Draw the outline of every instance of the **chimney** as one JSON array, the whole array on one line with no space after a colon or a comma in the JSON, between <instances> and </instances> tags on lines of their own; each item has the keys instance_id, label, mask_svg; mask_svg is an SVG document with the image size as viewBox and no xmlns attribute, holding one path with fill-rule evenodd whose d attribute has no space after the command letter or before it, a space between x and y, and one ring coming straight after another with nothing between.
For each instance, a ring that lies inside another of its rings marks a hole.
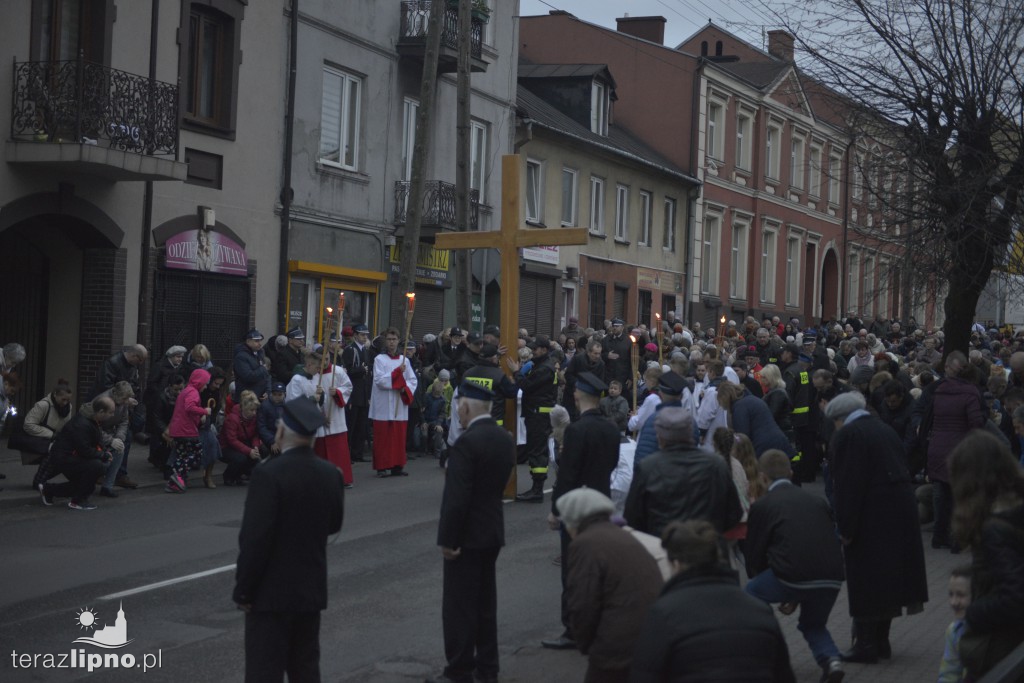
<instances>
[{"instance_id":1,"label":"chimney","mask_svg":"<svg viewBox=\"0 0 1024 683\"><path fill-rule=\"evenodd\" d=\"M783 30L773 30L768 32L768 50L769 54L783 61L790 62L794 62L794 46L795 40L793 35L787 31Z\"/></svg>"},{"instance_id":2,"label":"chimney","mask_svg":"<svg viewBox=\"0 0 1024 683\"><path fill-rule=\"evenodd\" d=\"M627 15L617 19L617 31L629 35L649 41L660 45L664 43L664 35L666 19L661 16L630 17Z\"/></svg>"}]
</instances>

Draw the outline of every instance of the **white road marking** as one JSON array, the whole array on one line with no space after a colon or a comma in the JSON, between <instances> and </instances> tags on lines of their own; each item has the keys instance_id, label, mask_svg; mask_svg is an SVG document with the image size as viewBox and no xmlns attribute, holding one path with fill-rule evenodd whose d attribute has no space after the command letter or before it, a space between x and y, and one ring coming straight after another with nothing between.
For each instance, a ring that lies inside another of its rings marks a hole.
<instances>
[{"instance_id":1,"label":"white road marking","mask_svg":"<svg viewBox=\"0 0 1024 683\"><path fill-rule=\"evenodd\" d=\"M236 565L232 564L220 567L150 584L124 591L99 597L98 600L103 601L108 601L115 600L145 592L217 574L233 570Z\"/></svg>"}]
</instances>

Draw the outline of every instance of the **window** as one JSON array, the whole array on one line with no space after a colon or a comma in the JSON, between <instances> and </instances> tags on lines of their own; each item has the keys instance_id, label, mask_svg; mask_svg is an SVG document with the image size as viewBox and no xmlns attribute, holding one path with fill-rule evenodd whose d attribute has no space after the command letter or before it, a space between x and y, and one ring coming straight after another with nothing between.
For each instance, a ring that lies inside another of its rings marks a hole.
<instances>
[{"instance_id":1,"label":"window","mask_svg":"<svg viewBox=\"0 0 1024 683\"><path fill-rule=\"evenodd\" d=\"M410 98L405 98L403 108L403 117L402 180L408 181L411 180L412 161L415 142L416 125L418 113L419 105L417 101Z\"/></svg>"},{"instance_id":2,"label":"window","mask_svg":"<svg viewBox=\"0 0 1024 683\"><path fill-rule=\"evenodd\" d=\"M751 117L743 112L737 115L736 130L736 159L735 164L738 169L750 170L750 149L751 141L750 137L751 121Z\"/></svg>"},{"instance_id":3,"label":"window","mask_svg":"<svg viewBox=\"0 0 1024 683\"><path fill-rule=\"evenodd\" d=\"M628 319L627 312L627 304L629 292L629 288L615 285L613 292L613 299L612 316L623 319Z\"/></svg>"},{"instance_id":4,"label":"window","mask_svg":"<svg viewBox=\"0 0 1024 683\"><path fill-rule=\"evenodd\" d=\"M638 316L637 320L642 323L646 322L650 327L652 319L652 292L647 290L638 290Z\"/></svg>"},{"instance_id":5,"label":"window","mask_svg":"<svg viewBox=\"0 0 1024 683\"><path fill-rule=\"evenodd\" d=\"M616 212L615 239L624 241L627 239L628 227L628 214L629 210L628 203L628 197L629 187L622 185L617 185L616 190Z\"/></svg>"},{"instance_id":6,"label":"window","mask_svg":"<svg viewBox=\"0 0 1024 683\"><path fill-rule=\"evenodd\" d=\"M874 272L875 260L871 256L864 259L864 299L863 314L866 316L872 316L875 294Z\"/></svg>"},{"instance_id":7,"label":"window","mask_svg":"<svg viewBox=\"0 0 1024 683\"><path fill-rule=\"evenodd\" d=\"M562 315L563 321L563 326L568 322L568 318L575 316L575 303L576 289L573 287L562 287L563 311Z\"/></svg>"},{"instance_id":8,"label":"window","mask_svg":"<svg viewBox=\"0 0 1024 683\"><path fill-rule=\"evenodd\" d=\"M722 159L724 155L724 145L721 137L723 133L722 118L724 109L723 105L717 102L712 102L708 104L707 125L707 130L706 153L708 157L715 159Z\"/></svg>"},{"instance_id":9,"label":"window","mask_svg":"<svg viewBox=\"0 0 1024 683\"><path fill-rule=\"evenodd\" d=\"M877 291L879 292L878 301L878 316L884 318L889 318L889 297L891 289L890 283L891 273L891 268L890 263L884 260L880 260L879 271L879 281Z\"/></svg>"},{"instance_id":10,"label":"window","mask_svg":"<svg viewBox=\"0 0 1024 683\"><path fill-rule=\"evenodd\" d=\"M812 145L810 151L810 172L809 195L813 197L819 197L821 192L822 168L821 164L822 160L822 149L820 145Z\"/></svg>"},{"instance_id":11,"label":"window","mask_svg":"<svg viewBox=\"0 0 1024 683\"><path fill-rule=\"evenodd\" d=\"M781 131L777 126L768 125L766 135L765 162L765 170L766 174L769 178L776 179L780 179L780 153Z\"/></svg>"},{"instance_id":12,"label":"window","mask_svg":"<svg viewBox=\"0 0 1024 683\"><path fill-rule=\"evenodd\" d=\"M597 330L604 329L604 322L606 315L606 284L597 282L591 282L588 286L588 326Z\"/></svg>"},{"instance_id":13,"label":"window","mask_svg":"<svg viewBox=\"0 0 1024 683\"><path fill-rule=\"evenodd\" d=\"M220 0L210 3L183 3L183 22L187 20L187 47L181 51L179 66L182 76L183 121L187 124L193 124L199 127L229 132L233 129L235 117L235 94L237 83L237 64L239 60L239 37L236 28L241 19L242 5L233 1ZM65 36L59 36L64 42Z\"/></svg>"},{"instance_id":14,"label":"window","mask_svg":"<svg viewBox=\"0 0 1024 683\"><path fill-rule=\"evenodd\" d=\"M601 135L608 135L609 96L608 87L602 83L594 81L592 88L591 115L591 132Z\"/></svg>"},{"instance_id":15,"label":"window","mask_svg":"<svg viewBox=\"0 0 1024 683\"><path fill-rule=\"evenodd\" d=\"M841 165L841 157L837 155L830 155L829 162L829 182L828 199L831 204L838 204L840 199Z\"/></svg>"},{"instance_id":16,"label":"window","mask_svg":"<svg viewBox=\"0 0 1024 683\"><path fill-rule=\"evenodd\" d=\"M857 253L851 253L848 259L848 284L847 289L848 307L851 313L855 313L860 310L859 303L859 261Z\"/></svg>"},{"instance_id":17,"label":"window","mask_svg":"<svg viewBox=\"0 0 1024 683\"><path fill-rule=\"evenodd\" d=\"M675 251L676 217L676 199L666 197L664 204L664 221L663 244L663 249L667 251Z\"/></svg>"},{"instance_id":18,"label":"window","mask_svg":"<svg viewBox=\"0 0 1024 683\"><path fill-rule=\"evenodd\" d=\"M542 223L541 205L542 173L542 165L540 161L528 159L527 163L526 186L526 221L537 223Z\"/></svg>"},{"instance_id":19,"label":"window","mask_svg":"<svg viewBox=\"0 0 1024 683\"><path fill-rule=\"evenodd\" d=\"M748 225L743 222L734 222L732 229L732 237L730 267L730 297L736 299L746 299L747 250Z\"/></svg>"},{"instance_id":20,"label":"window","mask_svg":"<svg viewBox=\"0 0 1024 683\"><path fill-rule=\"evenodd\" d=\"M562 168L562 198L561 225L568 227L577 225L578 187L578 171L567 168Z\"/></svg>"},{"instance_id":21,"label":"window","mask_svg":"<svg viewBox=\"0 0 1024 683\"><path fill-rule=\"evenodd\" d=\"M854 166L852 170L853 176L853 181L852 196L853 200L858 201L862 200L863 188L863 158L860 154L856 155Z\"/></svg>"},{"instance_id":22,"label":"window","mask_svg":"<svg viewBox=\"0 0 1024 683\"><path fill-rule=\"evenodd\" d=\"M803 189L805 180L804 149L804 139L794 136L791 143L790 176L790 184L792 188Z\"/></svg>"},{"instance_id":23,"label":"window","mask_svg":"<svg viewBox=\"0 0 1024 683\"><path fill-rule=\"evenodd\" d=\"M761 287L760 299L762 303L772 304L775 300L776 236L776 232L765 230L762 235L761 274Z\"/></svg>"},{"instance_id":24,"label":"window","mask_svg":"<svg viewBox=\"0 0 1024 683\"><path fill-rule=\"evenodd\" d=\"M709 214L705 216L702 237L701 282L701 294L717 295L718 290L718 269L720 217Z\"/></svg>"},{"instance_id":25,"label":"window","mask_svg":"<svg viewBox=\"0 0 1024 683\"><path fill-rule=\"evenodd\" d=\"M786 268L786 305L791 306L798 306L800 274L800 257L801 241L799 237L792 236L787 239Z\"/></svg>"},{"instance_id":26,"label":"window","mask_svg":"<svg viewBox=\"0 0 1024 683\"><path fill-rule=\"evenodd\" d=\"M357 171L361 100L361 79L343 71L328 67L323 72L323 90L320 149L320 163Z\"/></svg>"},{"instance_id":27,"label":"window","mask_svg":"<svg viewBox=\"0 0 1024 683\"><path fill-rule=\"evenodd\" d=\"M479 192L477 201L481 204L486 204L487 152L489 133L489 125L482 122L472 121L471 126L471 179L470 188Z\"/></svg>"},{"instance_id":28,"label":"window","mask_svg":"<svg viewBox=\"0 0 1024 683\"><path fill-rule=\"evenodd\" d=\"M640 228L639 245L650 246L651 242L651 222L652 196L650 192L640 190L640 195L641 223Z\"/></svg>"},{"instance_id":29,"label":"window","mask_svg":"<svg viewBox=\"0 0 1024 683\"><path fill-rule=\"evenodd\" d=\"M591 192L590 205L590 232L601 235L604 235L604 180L595 176L591 176L590 185Z\"/></svg>"}]
</instances>

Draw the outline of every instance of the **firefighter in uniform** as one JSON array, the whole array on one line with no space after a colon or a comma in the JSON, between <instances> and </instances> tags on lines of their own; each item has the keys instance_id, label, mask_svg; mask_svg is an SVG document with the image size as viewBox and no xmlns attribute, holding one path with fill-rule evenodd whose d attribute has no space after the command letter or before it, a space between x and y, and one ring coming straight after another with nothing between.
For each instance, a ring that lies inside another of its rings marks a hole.
<instances>
[{"instance_id":1,"label":"firefighter in uniform","mask_svg":"<svg viewBox=\"0 0 1024 683\"><path fill-rule=\"evenodd\" d=\"M522 390L522 411L526 429L526 452L532 480L532 488L516 496L517 502L543 503L543 487L547 476L549 459L548 440L552 432L550 414L557 401L558 377L553 359L549 356L550 342L547 337L539 335L529 345L534 355L533 359L521 369L519 364L512 360L508 361L509 366L517 375L517 388Z\"/></svg>"},{"instance_id":2,"label":"firefighter in uniform","mask_svg":"<svg viewBox=\"0 0 1024 683\"><path fill-rule=\"evenodd\" d=\"M799 354L798 359L787 367L784 372L787 392L792 406L791 420L795 437L796 455L793 459L793 483L798 485L802 482L814 480L815 453L817 438L815 416L813 412L816 390L811 380L813 347L805 337L805 344Z\"/></svg>"},{"instance_id":3,"label":"firefighter in uniform","mask_svg":"<svg viewBox=\"0 0 1024 683\"><path fill-rule=\"evenodd\" d=\"M515 399L518 391L516 384L498 367L498 346L491 344L483 344L477 356L478 363L465 371L463 375L463 382L471 382L480 386L484 387L494 395L491 414L499 426L504 426L506 399Z\"/></svg>"}]
</instances>

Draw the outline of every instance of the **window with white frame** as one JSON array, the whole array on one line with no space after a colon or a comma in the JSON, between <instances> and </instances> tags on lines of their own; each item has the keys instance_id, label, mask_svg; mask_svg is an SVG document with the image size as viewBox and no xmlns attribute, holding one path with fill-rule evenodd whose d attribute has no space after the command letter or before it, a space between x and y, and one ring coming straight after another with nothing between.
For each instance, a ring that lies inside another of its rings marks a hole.
<instances>
[{"instance_id":1,"label":"window with white frame","mask_svg":"<svg viewBox=\"0 0 1024 683\"><path fill-rule=\"evenodd\" d=\"M875 273L875 262L874 258L869 256L864 259L864 301L863 314L869 316L873 315L875 292L875 285L874 281Z\"/></svg>"},{"instance_id":2,"label":"window with white frame","mask_svg":"<svg viewBox=\"0 0 1024 683\"><path fill-rule=\"evenodd\" d=\"M848 265L847 280L848 278L847 292L848 306L851 313L855 313L860 310L859 301L859 286L860 282L859 275L859 258L857 252L852 252L848 258Z\"/></svg>"},{"instance_id":3,"label":"window with white frame","mask_svg":"<svg viewBox=\"0 0 1024 683\"><path fill-rule=\"evenodd\" d=\"M702 237L701 280L701 294L714 295L718 294L719 246L721 219L717 214L705 214Z\"/></svg>"},{"instance_id":4,"label":"window with white frame","mask_svg":"<svg viewBox=\"0 0 1024 683\"><path fill-rule=\"evenodd\" d=\"M769 124L766 131L765 154L765 170L766 174L769 178L776 179L780 179L780 162L781 130L777 125Z\"/></svg>"},{"instance_id":5,"label":"window with white frame","mask_svg":"<svg viewBox=\"0 0 1024 683\"><path fill-rule=\"evenodd\" d=\"M489 133L489 125L483 122L473 121L471 125L471 189L478 191L478 203L486 204L486 194L487 156Z\"/></svg>"},{"instance_id":6,"label":"window with white frame","mask_svg":"<svg viewBox=\"0 0 1024 683\"><path fill-rule=\"evenodd\" d=\"M591 233L602 235L604 234L604 180L595 176L591 176L590 183L590 224L589 228Z\"/></svg>"},{"instance_id":7,"label":"window with white frame","mask_svg":"<svg viewBox=\"0 0 1024 683\"><path fill-rule=\"evenodd\" d=\"M348 170L357 170L359 157L359 144L361 109L361 94L362 78L333 67L325 67L323 73L323 87L319 159L321 163L339 167Z\"/></svg>"},{"instance_id":8,"label":"window with white frame","mask_svg":"<svg viewBox=\"0 0 1024 683\"><path fill-rule=\"evenodd\" d=\"M402 155L402 180L409 181L411 178L412 162L415 143L416 123L418 114L419 104L416 100L409 98L405 98L403 104L403 132Z\"/></svg>"},{"instance_id":9,"label":"window with white frame","mask_svg":"<svg viewBox=\"0 0 1024 683\"><path fill-rule=\"evenodd\" d=\"M862 200L863 190L863 155L857 154L854 161L854 166L852 170L853 181L852 194L853 200L858 201Z\"/></svg>"},{"instance_id":10,"label":"window with white frame","mask_svg":"<svg viewBox=\"0 0 1024 683\"><path fill-rule=\"evenodd\" d=\"M578 172L572 168L563 167L562 172L562 194L561 225L566 227L577 226L578 191Z\"/></svg>"},{"instance_id":11,"label":"window with white frame","mask_svg":"<svg viewBox=\"0 0 1024 683\"><path fill-rule=\"evenodd\" d=\"M537 223L542 223L542 173L543 169L542 162L528 158L527 162L526 185L526 221Z\"/></svg>"},{"instance_id":12,"label":"window with white frame","mask_svg":"<svg viewBox=\"0 0 1024 683\"><path fill-rule=\"evenodd\" d=\"M737 113L736 126L736 137L735 164L737 168L745 170L750 170L751 166L751 152L752 138L751 134L752 122L752 116L744 111Z\"/></svg>"},{"instance_id":13,"label":"window with white frame","mask_svg":"<svg viewBox=\"0 0 1024 683\"><path fill-rule=\"evenodd\" d=\"M664 203L663 230L663 249L670 252L675 250L676 236L676 200L673 198L666 197Z\"/></svg>"},{"instance_id":14,"label":"window with white frame","mask_svg":"<svg viewBox=\"0 0 1024 683\"><path fill-rule=\"evenodd\" d=\"M813 197L820 197L821 192L822 172L822 149L821 145L812 143L810 150L810 170L809 195Z\"/></svg>"},{"instance_id":15,"label":"window with white frame","mask_svg":"<svg viewBox=\"0 0 1024 683\"><path fill-rule=\"evenodd\" d=\"M791 144L790 173L790 184L792 188L804 189L806 167L804 161L804 139L794 132Z\"/></svg>"},{"instance_id":16,"label":"window with white frame","mask_svg":"<svg viewBox=\"0 0 1024 683\"><path fill-rule=\"evenodd\" d=\"M761 247L761 268L760 301L767 304L773 304L775 300L776 246L777 234L775 230L765 228L762 234Z\"/></svg>"},{"instance_id":17,"label":"window with white frame","mask_svg":"<svg viewBox=\"0 0 1024 683\"><path fill-rule=\"evenodd\" d=\"M592 85L591 118L591 132L604 136L608 135L608 119L610 102L608 85L595 80Z\"/></svg>"},{"instance_id":18,"label":"window with white frame","mask_svg":"<svg viewBox=\"0 0 1024 683\"><path fill-rule=\"evenodd\" d=\"M747 245L749 225L746 221L738 221L733 222L732 233L730 268L730 297L734 299L746 299L746 293L747 257L748 245Z\"/></svg>"},{"instance_id":19,"label":"window with white frame","mask_svg":"<svg viewBox=\"0 0 1024 683\"><path fill-rule=\"evenodd\" d=\"M639 194L640 198L640 225L639 244L645 246L650 246L651 242L652 198L652 194L647 191L641 190Z\"/></svg>"},{"instance_id":20,"label":"window with white frame","mask_svg":"<svg viewBox=\"0 0 1024 683\"><path fill-rule=\"evenodd\" d=\"M799 305L799 289L801 265L800 261L801 239L797 236L790 236L787 241L786 265L787 269L786 276L786 305L791 306L795 306Z\"/></svg>"},{"instance_id":21,"label":"window with white frame","mask_svg":"<svg viewBox=\"0 0 1024 683\"><path fill-rule=\"evenodd\" d=\"M828 201L832 204L838 204L840 200L840 188L842 169L842 160L839 155L831 154L829 160L829 176L828 181L829 185L828 194Z\"/></svg>"},{"instance_id":22,"label":"window with white frame","mask_svg":"<svg viewBox=\"0 0 1024 683\"><path fill-rule=\"evenodd\" d=\"M879 272L879 281L877 291L879 292L878 299L878 315L883 318L889 318L890 281L891 273L891 266L888 261L880 259Z\"/></svg>"},{"instance_id":23,"label":"window with white frame","mask_svg":"<svg viewBox=\"0 0 1024 683\"><path fill-rule=\"evenodd\" d=\"M629 216L629 187L620 184L616 186L616 201L615 240L625 241L627 239Z\"/></svg>"},{"instance_id":24,"label":"window with white frame","mask_svg":"<svg viewBox=\"0 0 1024 683\"><path fill-rule=\"evenodd\" d=\"M724 156L723 124L724 106L721 102L711 100L708 105L707 122L707 130L706 153L709 158L721 160Z\"/></svg>"}]
</instances>

